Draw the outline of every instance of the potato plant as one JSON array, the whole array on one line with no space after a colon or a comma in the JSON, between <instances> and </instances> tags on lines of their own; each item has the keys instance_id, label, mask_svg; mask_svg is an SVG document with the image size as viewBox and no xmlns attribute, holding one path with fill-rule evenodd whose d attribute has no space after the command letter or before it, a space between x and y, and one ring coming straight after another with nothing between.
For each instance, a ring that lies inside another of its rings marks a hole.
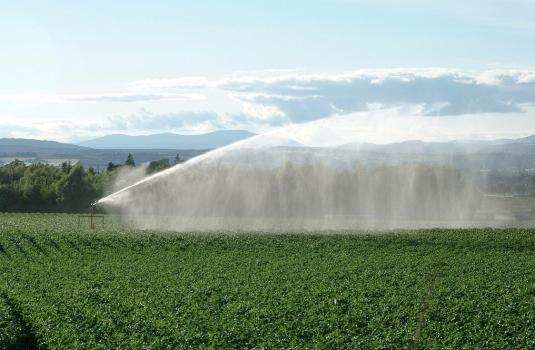
<instances>
[{"instance_id":1,"label":"potato plant","mask_svg":"<svg viewBox=\"0 0 535 350\"><path fill-rule=\"evenodd\" d=\"M138 349L215 348L295 349L310 348L354 349L447 348L535 348L535 231L528 229L504 229L422 230L393 232L179 233L130 230L109 219L94 231L78 225L76 215L24 214L0 214L0 342L4 348L25 347L84 349L132 348Z\"/></svg>"}]
</instances>

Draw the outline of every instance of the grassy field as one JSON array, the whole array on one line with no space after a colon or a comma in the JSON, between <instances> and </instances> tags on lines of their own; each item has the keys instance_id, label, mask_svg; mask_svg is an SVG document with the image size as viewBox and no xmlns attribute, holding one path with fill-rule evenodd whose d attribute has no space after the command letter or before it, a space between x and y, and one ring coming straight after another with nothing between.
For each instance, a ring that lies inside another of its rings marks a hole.
<instances>
[{"instance_id":1,"label":"grassy field","mask_svg":"<svg viewBox=\"0 0 535 350\"><path fill-rule=\"evenodd\" d=\"M76 215L0 214L0 343L5 348L153 348L157 349L194 348L334 348L360 349L441 348L535 348L535 231L527 229L424 230L382 233L288 234L211 233L197 234L134 231L109 223L93 232L78 226Z\"/></svg>"}]
</instances>

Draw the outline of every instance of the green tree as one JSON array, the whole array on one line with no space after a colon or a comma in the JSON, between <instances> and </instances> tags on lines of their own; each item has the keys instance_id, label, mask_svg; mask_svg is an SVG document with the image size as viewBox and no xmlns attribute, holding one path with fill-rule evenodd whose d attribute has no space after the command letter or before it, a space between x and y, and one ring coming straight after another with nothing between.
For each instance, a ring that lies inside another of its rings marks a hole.
<instances>
[{"instance_id":1,"label":"green tree","mask_svg":"<svg viewBox=\"0 0 535 350\"><path fill-rule=\"evenodd\" d=\"M65 173L69 173L71 171L72 167L72 165L70 161L64 161L66 162L62 162L61 167L62 172Z\"/></svg>"},{"instance_id":2,"label":"green tree","mask_svg":"<svg viewBox=\"0 0 535 350\"><path fill-rule=\"evenodd\" d=\"M17 182L23 177L25 172L26 166L22 161L18 160L14 160L7 165L0 168L0 183L7 184L12 184Z\"/></svg>"},{"instance_id":3,"label":"green tree","mask_svg":"<svg viewBox=\"0 0 535 350\"><path fill-rule=\"evenodd\" d=\"M87 174L84 169L80 164L76 164L68 174L62 176L62 177L58 184L57 191L57 198L59 206L64 210L70 212L84 211L91 202L98 198L99 194L96 188L88 181Z\"/></svg>"},{"instance_id":4,"label":"green tree","mask_svg":"<svg viewBox=\"0 0 535 350\"><path fill-rule=\"evenodd\" d=\"M135 166L135 162L132 154L130 153L129 153L125 162L125 165L133 167Z\"/></svg>"},{"instance_id":5,"label":"green tree","mask_svg":"<svg viewBox=\"0 0 535 350\"><path fill-rule=\"evenodd\" d=\"M109 162L107 166L107 171L110 172L111 172L119 167L120 166L113 163L114 162Z\"/></svg>"},{"instance_id":6,"label":"green tree","mask_svg":"<svg viewBox=\"0 0 535 350\"><path fill-rule=\"evenodd\" d=\"M54 211L56 200L54 184L61 178L60 170L56 167L50 165L40 164L33 164L25 168L24 176L20 179L19 186L19 190L24 207L32 211Z\"/></svg>"},{"instance_id":7,"label":"green tree","mask_svg":"<svg viewBox=\"0 0 535 350\"><path fill-rule=\"evenodd\" d=\"M161 160L155 161L150 162L148 167L147 169L147 173L151 174L168 168L171 166L168 158L162 158Z\"/></svg>"},{"instance_id":8,"label":"green tree","mask_svg":"<svg viewBox=\"0 0 535 350\"><path fill-rule=\"evenodd\" d=\"M0 212L16 211L20 210L20 196L13 186L0 184Z\"/></svg>"}]
</instances>

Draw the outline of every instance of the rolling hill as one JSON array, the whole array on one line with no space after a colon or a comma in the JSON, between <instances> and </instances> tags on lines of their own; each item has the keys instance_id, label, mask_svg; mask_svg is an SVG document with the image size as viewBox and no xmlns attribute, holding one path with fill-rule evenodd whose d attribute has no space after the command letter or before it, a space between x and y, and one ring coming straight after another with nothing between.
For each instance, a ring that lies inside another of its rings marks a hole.
<instances>
[{"instance_id":1,"label":"rolling hill","mask_svg":"<svg viewBox=\"0 0 535 350\"><path fill-rule=\"evenodd\" d=\"M75 153L90 149L90 148L72 144L53 141L19 138L0 138L0 153L25 153L23 152L33 153L37 151L45 151Z\"/></svg>"},{"instance_id":2,"label":"rolling hill","mask_svg":"<svg viewBox=\"0 0 535 350\"><path fill-rule=\"evenodd\" d=\"M198 149L211 149L221 147L231 143L245 139L254 135L253 133L243 130L222 130L204 134L194 135L184 135L172 133L166 133L134 136L121 134L114 134L78 143L81 146L102 149Z\"/></svg>"},{"instance_id":3,"label":"rolling hill","mask_svg":"<svg viewBox=\"0 0 535 350\"><path fill-rule=\"evenodd\" d=\"M455 165L459 170L478 169L483 172L494 171L505 173L513 173L521 171L535 172L535 136L518 139L506 139L487 141L422 142L416 140L384 145L360 143L354 143L324 148L308 147L289 140L266 140L259 139L259 144L279 148L279 153L275 152L265 159L266 164L274 164L306 154L311 159L320 160L330 164L337 164L341 154L345 154L344 159L352 159L351 163L345 162L341 166L348 166L358 161L366 164L395 163L415 161L427 161L440 162ZM122 164L130 152L138 164L164 158L174 162L177 152L182 159L189 159L209 150L255 135L247 131L231 130L199 135L162 134L141 136L111 135L84 142L78 145L43 140L0 138L0 166L8 163L15 159L19 159L29 163L40 162L54 164L59 164L63 161L79 162L85 166L92 166L98 169L105 168L109 162ZM247 159L246 155L255 156L255 151L246 149L232 154L227 158L238 161L240 157Z\"/></svg>"}]
</instances>

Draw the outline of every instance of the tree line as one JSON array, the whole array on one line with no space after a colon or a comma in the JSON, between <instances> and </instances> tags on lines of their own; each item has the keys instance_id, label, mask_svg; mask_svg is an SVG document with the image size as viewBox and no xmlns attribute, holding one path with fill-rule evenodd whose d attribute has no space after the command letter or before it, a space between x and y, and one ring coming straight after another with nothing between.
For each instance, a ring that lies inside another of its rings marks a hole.
<instances>
[{"instance_id":1,"label":"tree line","mask_svg":"<svg viewBox=\"0 0 535 350\"><path fill-rule=\"evenodd\" d=\"M91 203L100 198L109 190L120 169L124 167L136 167L134 157L130 153L124 164L115 164L110 162L106 170L100 172L91 167L86 169L79 163L73 164L69 162L63 162L60 166L38 163L28 165L18 159L0 168L0 212L81 212L87 210ZM150 162L146 168L148 174L163 170L171 166L168 158ZM181 162L179 155L176 156L175 163Z\"/></svg>"}]
</instances>

